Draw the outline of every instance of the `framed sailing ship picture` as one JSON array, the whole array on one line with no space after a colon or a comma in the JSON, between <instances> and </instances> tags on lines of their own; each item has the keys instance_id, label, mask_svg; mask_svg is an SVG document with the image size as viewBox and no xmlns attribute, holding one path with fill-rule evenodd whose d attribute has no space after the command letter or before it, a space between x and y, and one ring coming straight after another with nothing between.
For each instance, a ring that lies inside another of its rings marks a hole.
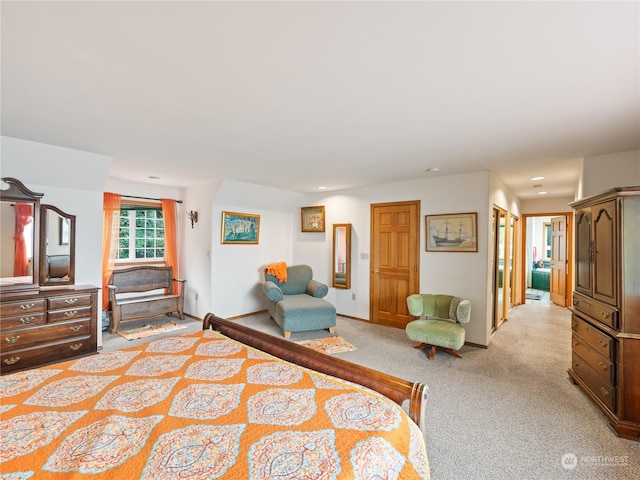
<instances>
[{"instance_id":1,"label":"framed sailing ship picture","mask_svg":"<svg viewBox=\"0 0 640 480\"><path fill-rule=\"evenodd\" d=\"M426 236L426 251L455 252L478 252L477 237L477 212L469 213L428 215L425 216Z\"/></svg>"}]
</instances>

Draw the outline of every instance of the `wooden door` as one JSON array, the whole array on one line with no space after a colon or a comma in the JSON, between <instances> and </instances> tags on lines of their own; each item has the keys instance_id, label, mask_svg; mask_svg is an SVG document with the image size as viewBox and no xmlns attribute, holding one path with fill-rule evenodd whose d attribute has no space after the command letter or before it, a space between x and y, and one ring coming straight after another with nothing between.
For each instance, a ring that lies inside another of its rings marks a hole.
<instances>
[{"instance_id":1,"label":"wooden door","mask_svg":"<svg viewBox=\"0 0 640 480\"><path fill-rule=\"evenodd\" d=\"M373 323L399 328L403 328L413 319L407 310L406 299L408 295L419 292L419 221L420 201L414 201L380 204L371 204L371 237L370 318Z\"/></svg>"},{"instance_id":2,"label":"wooden door","mask_svg":"<svg viewBox=\"0 0 640 480\"><path fill-rule=\"evenodd\" d=\"M555 304L565 307L567 302L566 294L567 290L567 232L567 220L565 216L551 218L551 253L550 266L551 270L550 277L550 300Z\"/></svg>"}]
</instances>

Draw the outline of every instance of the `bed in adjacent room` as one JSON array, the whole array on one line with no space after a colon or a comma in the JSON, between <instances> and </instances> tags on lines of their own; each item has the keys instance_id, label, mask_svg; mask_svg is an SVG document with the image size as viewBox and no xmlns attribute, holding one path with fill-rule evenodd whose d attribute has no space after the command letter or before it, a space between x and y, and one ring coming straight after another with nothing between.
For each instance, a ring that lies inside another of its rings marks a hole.
<instances>
[{"instance_id":1,"label":"bed in adjacent room","mask_svg":"<svg viewBox=\"0 0 640 480\"><path fill-rule=\"evenodd\" d=\"M371 478L428 479L429 469L423 436L417 424L422 422L426 387L337 359L296 344L255 331L208 314L202 332L156 340L142 345L6 375L0 378L1 417L0 424L0 470L4 479L92 478L232 479Z\"/></svg>"}]
</instances>

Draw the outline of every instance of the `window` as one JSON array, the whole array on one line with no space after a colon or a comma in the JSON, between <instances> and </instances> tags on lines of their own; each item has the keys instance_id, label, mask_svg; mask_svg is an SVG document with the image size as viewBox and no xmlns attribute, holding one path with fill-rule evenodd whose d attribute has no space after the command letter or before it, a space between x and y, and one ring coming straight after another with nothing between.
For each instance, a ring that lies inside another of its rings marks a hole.
<instances>
[{"instance_id":1,"label":"window","mask_svg":"<svg viewBox=\"0 0 640 480\"><path fill-rule=\"evenodd\" d=\"M163 261L165 256L165 238L163 214L161 207L145 205L122 205L120 213L120 228L117 261L133 261L137 262L144 261Z\"/></svg>"}]
</instances>

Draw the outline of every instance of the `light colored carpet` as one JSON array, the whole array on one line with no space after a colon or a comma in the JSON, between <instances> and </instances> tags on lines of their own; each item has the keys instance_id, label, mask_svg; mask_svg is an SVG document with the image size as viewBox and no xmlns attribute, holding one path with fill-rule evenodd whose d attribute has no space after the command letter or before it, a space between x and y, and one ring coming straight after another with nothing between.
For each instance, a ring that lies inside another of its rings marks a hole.
<instances>
[{"instance_id":1,"label":"light colored carpet","mask_svg":"<svg viewBox=\"0 0 640 480\"><path fill-rule=\"evenodd\" d=\"M569 382L566 372L570 364L570 311L559 307L527 304L511 310L509 321L501 326L487 350L464 345L460 351L464 358L457 359L443 352L437 353L433 362L427 359L427 350L417 350L401 330L338 317L336 333L359 349L334 355L411 381L420 381L428 385L431 393L428 403L426 441L433 480L538 480L573 479L584 480L624 480L640 478L640 443L616 437L608 427L608 421L579 388ZM282 338L282 331L265 312L236 320L240 323ZM310 332L293 332L289 341L299 341L327 337L327 330ZM189 328L174 334L196 331L201 328L199 321L187 319ZM116 335L123 343L108 341L104 343L119 349L133 344ZM152 337L135 342L149 341L162 337Z\"/></svg>"}]
</instances>

